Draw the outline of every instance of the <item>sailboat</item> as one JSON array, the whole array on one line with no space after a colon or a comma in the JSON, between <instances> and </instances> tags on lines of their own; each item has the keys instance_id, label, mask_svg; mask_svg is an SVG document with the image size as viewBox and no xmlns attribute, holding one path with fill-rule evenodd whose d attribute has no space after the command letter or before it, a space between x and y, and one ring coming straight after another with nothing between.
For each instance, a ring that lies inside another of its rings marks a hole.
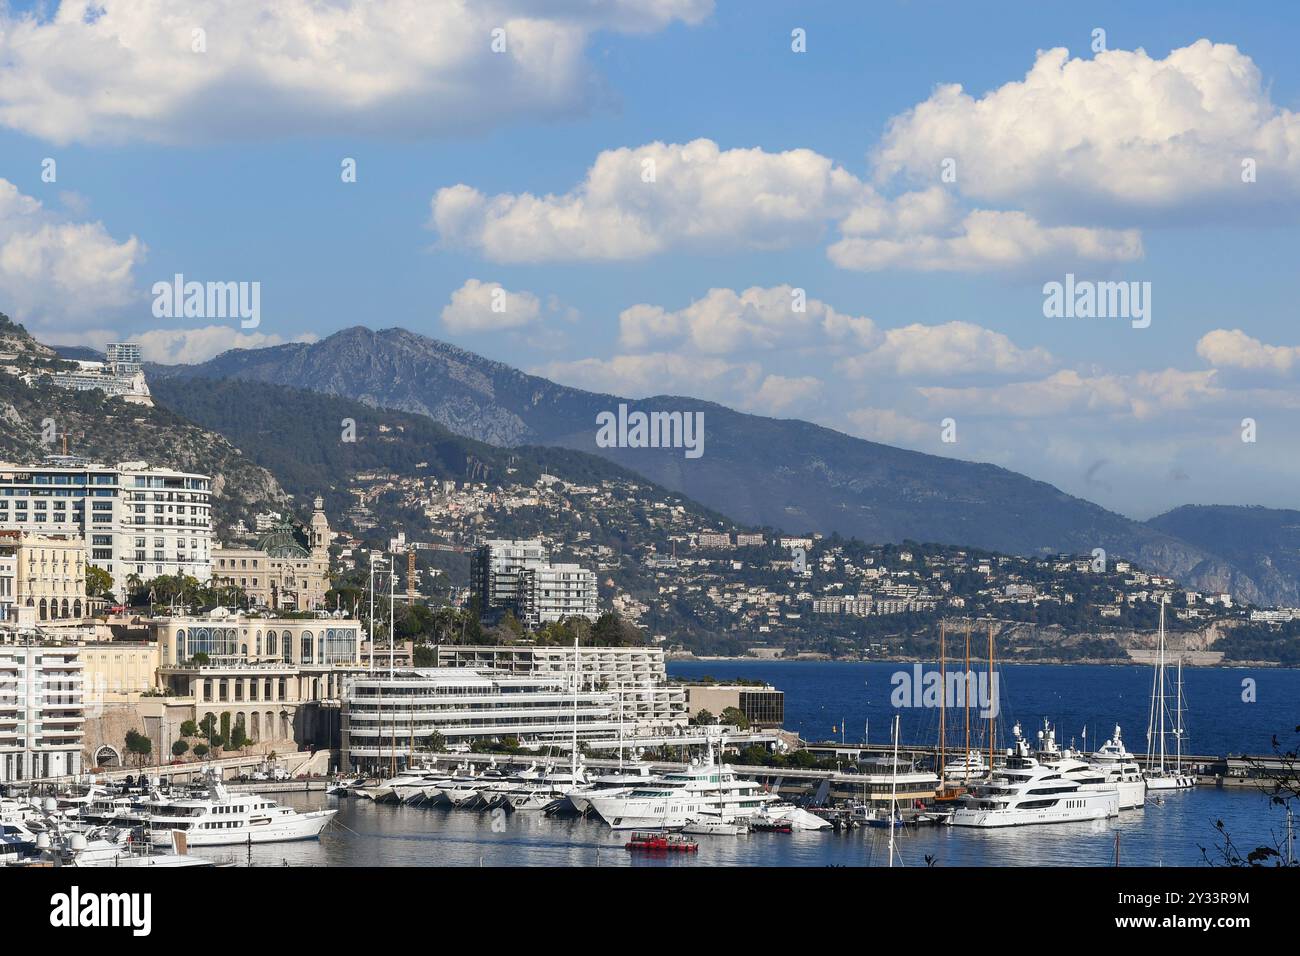
<instances>
[{"instance_id":1,"label":"sailboat","mask_svg":"<svg viewBox=\"0 0 1300 956\"><path fill-rule=\"evenodd\" d=\"M1160 608L1158 644L1148 728L1148 747L1145 773L1148 791L1191 789L1195 784L1194 776L1182 770L1183 711L1182 654L1178 658L1173 733L1176 744L1176 752L1173 765L1169 766L1166 745L1167 687L1166 662L1165 601L1162 597Z\"/></svg>"}]
</instances>

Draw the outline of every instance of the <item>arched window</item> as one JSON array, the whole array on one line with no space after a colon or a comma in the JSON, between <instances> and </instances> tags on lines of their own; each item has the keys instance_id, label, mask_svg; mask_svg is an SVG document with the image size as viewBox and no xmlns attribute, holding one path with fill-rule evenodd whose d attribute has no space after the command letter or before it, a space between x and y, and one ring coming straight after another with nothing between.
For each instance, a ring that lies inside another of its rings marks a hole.
<instances>
[{"instance_id":1,"label":"arched window","mask_svg":"<svg viewBox=\"0 0 1300 956\"><path fill-rule=\"evenodd\" d=\"M176 632L175 644L176 648L175 657L176 655L176 662L184 661L189 659L186 646L186 632L183 628Z\"/></svg>"},{"instance_id":2,"label":"arched window","mask_svg":"<svg viewBox=\"0 0 1300 956\"><path fill-rule=\"evenodd\" d=\"M61 617L67 619L70 615L70 608L68 600L64 598L61 605Z\"/></svg>"},{"instance_id":3,"label":"arched window","mask_svg":"<svg viewBox=\"0 0 1300 956\"><path fill-rule=\"evenodd\" d=\"M277 635L274 630L267 631L267 646L266 648L268 656L273 658L277 656L278 652L278 646Z\"/></svg>"},{"instance_id":4,"label":"arched window","mask_svg":"<svg viewBox=\"0 0 1300 956\"><path fill-rule=\"evenodd\" d=\"M292 636L290 631L286 630L281 634L282 643L283 659L284 663L292 663Z\"/></svg>"},{"instance_id":5,"label":"arched window","mask_svg":"<svg viewBox=\"0 0 1300 956\"><path fill-rule=\"evenodd\" d=\"M82 616L82 603L80 599L76 599L73 604L73 617L80 619Z\"/></svg>"},{"instance_id":6,"label":"arched window","mask_svg":"<svg viewBox=\"0 0 1300 956\"><path fill-rule=\"evenodd\" d=\"M309 631L303 631L301 639L301 655L300 662L305 664L313 662L313 634Z\"/></svg>"},{"instance_id":7,"label":"arched window","mask_svg":"<svg viewBox=\"0 0 1300 956\"><path fill-rule=\"evenodd\" d=\"M262 655L262 632L258 630L255 636L255 656L260 659Z\"/></svg>"},{"instance_id":8,"label":"arched window","mask_svg":"<svg viewBox=\"0 0 1300 956\"><path fill-rule=\"evenodd\" d=\"M42 598L39 605L39 620L47 620L48 614L47 599Z\"/></svg>"}]
</instances>

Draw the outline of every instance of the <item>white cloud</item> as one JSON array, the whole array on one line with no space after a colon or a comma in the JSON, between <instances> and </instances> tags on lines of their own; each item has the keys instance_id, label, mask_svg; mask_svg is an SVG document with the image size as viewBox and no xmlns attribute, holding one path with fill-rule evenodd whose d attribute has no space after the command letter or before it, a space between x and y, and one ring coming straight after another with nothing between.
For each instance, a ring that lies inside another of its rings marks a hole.
<instances>
[{"instance_id":1,"label":"white cloud","mask_svg":"<svg viewBox=\"0 0 1300 956\"><path fill-rule=\"evenodd\" d=\"M1197 342L1196 350L1198 355L1215 367L1222 368L1287 373L1300 362L1300 346L1280 346L1268 345L1238 329L1231 330L1217 329L1206 334Z\"/></svg>"},{"instance_id":2,"label":"white cloud","mask_svg":"<svg viewBox=\"0 0 1300 956\"><path fill-rule=\"evenodd\" d=\"M829 259L842 268L864 271L894 269L971 272L1018 269L1033 265L1050 266L1081 261L1105 263L1137 260L1144 256L1140 234L1135 230L1120 230L1067 226L1046 227L1031 216L1019 211L973 210L940 232L935 230L939 223L924 223L925 231L908 231L897 222L880 224L894 226L895 232L883 234L849 234L828 249ZM846 224L846 232L865 230L852 224L861 214L855 213Z\"/></svg>"},{"instance_id":3,"label":"white cloud","mask_svg":"<svg viewBox=\"0 0 1300 956\"><path fill-rule=\"evenodd\" d=\"M806 402L821 392L824 383L814 376L804 376L790 377L774 374L765 377L758 389L749 399L750 409L763 410L770 414L780 414Z\"/></svg>"},{"instance_id":4,"label":"white cloud","mask_svg":"<svg viewBox=\"0 0 1300 956\"><path fill-rule=\"evenodd\" d=\"M202 362L231 349L253 349L283 344L287 341L302 342L315 342L317 338L316 334L306 333L286 340L277 335L260 333L244 333L231 326L209 326L189 329L157 329L133 335L127 341L140 343L143 360L163 364L192 364Z\"/></svg>"},{"instance_id":5,"label":"white cloud","mask_svg":"<svg viewBox=\"0 0 1300 956\"><path fill-rule=\"evenodd\" d=\"M1057 364L1049 351L1039 347L1019 348L1005 335L968 322L954 321L938 325L914 324L886 331L880 344L870 351L842 360L838 366L844 373L857 378L873 372L887 372L900 376L983 374L1006 375L1045 371Z\"/></svg>"},{"instance_id":6,"label":"white cloud","mask_svg":"<svg viewBox=\"0 0 1300 956\"><path fill-rule=\"evenodd\" d=\"M271 5L251 0L64 0L52 16L12 12L0 5L0 123L53 142L146 140L179 144L235 136L390 132L410 136L465 132L524 118L565 116L587 109L599 97L600 84L584 55L593 31L644 32L678 21L695 24L711 13L712 0L474 0L285 0ZM505 51L492 52L493 29L505 30ZM204 30L205 51L195 52L194 30Z\"/></svg>"},{"instance_id":7,"label":"white cloud","mask_svg":"<svg viewBox=\"0 0 1300 956\"><path fill-rule=\"evenodd\" d=\"M997 385L959 388L943 386L917 388L935 409L1014 418L1053 417L1072 415L1109 415L1145 419L1167 412L1180 411L1223 398L1227 393L1218 383L1216 371L1185 371L1174 369L1138 372L1132 375L1104 374L1084 374L1076 370L1065 369L1041 379Z\"/></svg>"},{"instance_id":8,"label":"white cloud","mask_svg":"<svg viewBox=\"0 0 1300 956\"><path fill-rule=\"evenodd\" d=\"M940 433L940 425L938 421L932 424L925 422L893 409L885 409L873 407L864 407L848 411L844 417L851 425L851 432L858 437L885 443L900 443L914 446L936 438Z\"/></svg>"},{"instance_id":9,"label":"white cloud","mask_svg":"<svg viewBox=\"0 0 1300 956\"><path fill-rule=\"evenodd\" d=\"M879 341L879 335L871 318L843 314L818 299L800 295L789 284L769 288L751 287L739 293L727 288L711 288L704 297L675 312L650 304L637 304L620 313L620 343L626 348L638 350L674 340L704 354L726 354L738 351L807 348L841 342L864 348Z\"/></svg>"},{"instance_id":10,"label":"white cloud","mask_svg":"<svg viewBox=\"0 0 1300 956\"><path fill-rule=\"evenodd\" d=\"M48 325L79 319L125 304L133 297L133 270L145 256L145 245L133 236L121 242L114 239L100 222L73 223L45 208L38 200L21 194L11 182L0 178L0 293L5 303L5 311L37 331Z\"/></svg>"},{"instance_id":11,"label":"white cloud","mask_svg":"<svg viewBox=\"0 0 1300 956\"><path fill-rule=\"evenodd\" d=\"M939 86L927 100L892 120L874 159L881 181L903 171L917 181L934 181L945 158L956 160L956 188L976 201L1013 204L1026 208L1088 214L1100 207L1120 208L1131 214L1179 208L1190 202L1227 198L1239 204L1300 197L1300 115L1273 104L1256 64L1234 46L1201 40L1157 60L1143 50L1102 52L1091 59L1071 59L1064 48L1041 51L1026 77L975 98L955 84ZM1253 157L1258 166L1258 183L1242 183L1242 160Z\"/></svg>"},{"instance_id":12,"label":"white cloud","mask_svg":"<svg viewBox=\"0 0 1300 956\"><path fill-rule=\"evenodd\" d=\"M503 194L489 197L464 184L439 190L431 202L431 223L446 246L476 249L492 261L622 260L642 258L676 246L715 251L734 249L776 249L819 238L828 220L845 215L862 195L863 183L827 158L805 148L772 154L756 148L723 150L711 140L699 139L686 144L654 143L600 152L582 183L564 195ZM655 181L644 181L644 173L652 167Z\"/></svg>"},{"instance_id":13,"label":"white cloud","mask_svg":"<svg viewBox=\"0 0 1300 956\"><path fill-rule=\"evenodd\" d=\"M533 293L525 291L510 292L498 283L469 279L458 289L453 292L449 304L442 310L441 317L444 326L452 333L470 333L522 328L540 321L542 313L541 301Z\"/></svg>"},{"instance_id":14,"label":"white cloud","mask_svg":"<svg viewBox=\"0 0 1300 956\"><path fill-rule=\"evenodd\" d=\"M744 406L744 396L752 393L762 382L762 369L755 363L734 363L718 358L657 352L635 355L616 355L607 359L591 358L551 363L530 371L561 383L594 391L635 398L664 394L679 394L719 400L733 406Z\"/></svg>"}]
</instances>

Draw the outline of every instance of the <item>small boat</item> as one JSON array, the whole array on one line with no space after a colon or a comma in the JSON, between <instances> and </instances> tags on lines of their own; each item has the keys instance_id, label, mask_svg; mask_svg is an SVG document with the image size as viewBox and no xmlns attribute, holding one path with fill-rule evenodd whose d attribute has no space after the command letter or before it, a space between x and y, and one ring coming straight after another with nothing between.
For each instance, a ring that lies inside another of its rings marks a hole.
<instances>
[{"instance_id":1,"label":"small boat","mask_svg":"<svg viewBox=\"0 0 1300 956\"><path fill-rule=\"evenodd\" d=\"M686 825L680 832L691 835L734 836L747 832L749 828L744 825L715 819L696 819Z\"/></svg>"},{"instance_id":2,"label":"small boat","mask_svg":"<svg viewBox=\"0 0 1300 956\"><path fill-rule=\"evenodd\" d=\"M794 828L791 822L785 819L775 818L767 818L756 815L750 819L750 828L755 831L766 832L792 833Z\"/></svg>"},{"instance_id":3,"label":"small boat","mask_svg":"<svg viewBox=\"0 0 1300 956\"><path fill-rule=\"evenodd\" d=\"M697 852L699 847L697 842L681 835L668 833L635 833L625 846L625 850L637 852Z\"/></svg>"}]
</instances>

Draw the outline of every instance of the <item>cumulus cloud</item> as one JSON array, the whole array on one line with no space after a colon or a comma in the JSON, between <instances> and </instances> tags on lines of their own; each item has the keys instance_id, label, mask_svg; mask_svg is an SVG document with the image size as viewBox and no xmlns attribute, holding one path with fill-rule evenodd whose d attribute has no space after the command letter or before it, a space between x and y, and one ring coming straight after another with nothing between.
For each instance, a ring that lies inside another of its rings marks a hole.
<instances>
[{"instance_id":1,"label":"cumulus cloud","mask_svg":"<svg viewBox=\"0 0 1300 956\"><path fill-rule=\"evenodd\" d=\"M526 291L509 292L498 283L469 279L463 286L453 292L449 303L442 311L441 316L444 326L453 333L471 333L521 328L538 322L542 315L542 304L536 295Z\"/></svg>"},{"instance_id":2,"label":"cumulus cloud","mask_svg":"<svg viewBox=\"0 0 1300 956\"><path fill-rule=\"evenodd\" d=\"M1045 261L1124 261L1142 256L1141 238L1133 231L1042 225L1025 213L959 209L951 195L938 187L887 198L828 158L803 148L774 154L758 149L721 149L711 140L699 139L683 145L658 143L601 152L580 185L562 195L502 194L487 196L465 183L443 188L432 198L430 223L446 248L473 249L494 262L634 260L674 249L707 251L766 250L816 242L837 222L843 237L828 250L832 262L844 268L868 271L889 268L960 271L1008 269Z\"/></svg>"},{"instance_id":3,"label":"cumulus cloud","mask_svg":"<svg viewBox=\"0 0 1300 956\"><path fill-rule=\"evenodd\" d=\"M1295 200L1300 192L1300 115L1273 104L1256 64L1234 46L1201 39L1160 59L1141 50L1101 52L1091 59L1072 58L1062 47L1040 52L1026 76L976 98L955 84L939 86L928 99L892 120L874 158L880 181L902 172L918 181L933 181L944 159L956 160L956 189L978 201L1084 213L1101 208L1122 209L1131 216L1229 197L1236 203L1273 202L1280 196ZM1257 162L1258 182L1242 183L1242 162L1248 158Z\"/></svg>"},{"instance_id":4,"label":"cumulus cloud","mask_svg":"<svg viewBox=\"0 0 1300 956\"><path fill-rule=\"evenodd\" d=\"M974 210L942 230L848 235L827 249L831 261L842 268L864 271L903 269L930 271L980 272L1084 261L1101 263L1131 261L1143 257L1143 244L1137 230L1100 229L1075 226L1044 226L1031 216L1019 211Z\"/></svg>"},{"instance_id":5,"label":"cumulus cloud","mask_svg":"<svg viewBox=\"0 0 1300 956\"><path fill-rule=\"evenodd\" d=\"M507 262L638 259L678 246L717 251L734 248L773 249L814 240L822 234L827 220L845 214L862 194L863 183L827 158L805 148L772 154L756 148L723 150L711 140L699 139L686 144L656 143L601 152L578 187L563 195L502 194L490 197L463 183L439 190L431 203L431 223L445 246L476 249L492 261Z\"/></svg>"},{"instance_id":6,"label":"cumulus cloud","mask_svg":"<svg viewBox=\"0 0 1300 956\"><path fill-rule=\"evenodd\" d=\"M620 343L626 348L638 350L673 341L705 354L726 354L739 351L805 348L843 341L862 348L876 343L880 337L871 318L847 315L787 284L768 288L752 287L740 292L725 288L713 288L702 298L679 310L671 311L655 305L637 304L620 313Z\"/></svg>"},{"instance_id":7,"label":"cumulus cloud","mask_svg":"<svg viewBox=\"0 0 1300 956\"><path fill-rule=\"evenodd\" d=\"M840 370L854 378L883 371L902 376L982 374L1007 375L1044 371L1057 364L1051 353L1040 347L1020 348L1005 335L968 322L954 321L938 325L914 324L886 331L880 344L870 351L844 359L839 364Z\"/></svg>"},{"instance_id":8,"label":"cumulus cloud","mask_svg":"<svg viewBox=\"0 0 1300 956\"><path fill-rule=\"evenodd\" d=\"M0 178L0 293L10 314L38 329L49 323L81 318L127 303L133 296L133 271L145 255L145 245L134 236L120 242L112 237L101 222L73 222L45 208L40 202L19 192L11 182Z\"/></svg>"},{"instance_id":9,"label":"cumulus cloud","mask_svg":"<svg viewBox=\"0 0 1300 956\"><path fill-rule=\"evenodd\" d=\"M774 374L765 377L758 389L749 399L751 408L764 410L771 414L779 414L805 402L817 395L822 390L823 384L821 380L813 376L804 376L790 377Z\"/></svg>"},{"instance_id":10,"label":"cumulus cloud","mask_svg":"<svg viewBox=\"0 0 1300 956\"><path fill-rule=\"evenodd\" d=\"M920 420L894 409L885 409L873 407L864 407L848 411L844 416L851 426L851 432L858 437L880 442L916 445L935 438L939 433L940 426L938 421L932 424Z\"/></svg>"},{"instance_id":11,"label":"cumulus cloud","mask_svg":"<svg viewBox=\"0 0 1300 956\"><path fill-rule=\"evenodd\" d=\"M601 87L584 55L588 40L597 29L633 33L659 29L675 21L696 24L711 12L713 0L475 0L286 0L270 5L251 0L63 0L53 15L14 12L0 5L0 124L55 142L145 140L179 144L233 136L386 132L407 136L458 133L523 118L566 116L589 108ZM504 29L504 48L493 51L493 30Z\"/></svg>"},{"instance_id":12,"label":"cumulus cloud","mask_svg":"<svg viewBox=\"0 0 1300 956\"><path fill-rule=\"evenodd\" d=\"M1205 334L1197 343L1196 350L1198 355L1213 366L1220 368L1287 373L1300 362L1300 346L1280 346L1268 345L1238 329L1230 330L1218 329Z\"/></svg>"},{"instance_id":13,"label":"cumulus cloud","mask_svg":"<svg viewBox=\"0 0 1300 956\"><path fill-rule=\"evenodd\" d=\"M593 358L551 363L530 371L561 383L594 391L634 398L641 398L661 394L679 394L722 401L729 405L743 407L764 379L761 367L754 363L737 363L714 357L684 355L676 353L657 352L635 355L617 355L607 359Z\"/></svg>"},{"instance_id":14,"label":"cumulus cloud","mask_svg":"<svg viewBox=\"0 0 1300 956\"><path fill-rule=\"evenodd\" d=\"M287 341L302 342L315 342L318 336L308 333L286 340L275 334L255 333L244 333L232 326L213 326L199 328L179 329L156 329L131 336L128 341L140 344L143 360L163 364L191 364L203 362L231 349L253 349L283 344Z\"/></svg>"},{"instance_id":15,"label":"cumulus cloud","mask_svg":"<svg viewBox=\"0 0 1300 956\"><path fill-rule=\"evenodd\" d=\"M1227 392L1218 384L1216 371L1186 371L1175 369L1139 372L1132 375L1106 374L1085 374L1076 370L1064 369L1044 378L992 386L961 387L933 386L919 388L918 392L937 408L960 409L972 414L1021 418L1098 414L1146 419L1167 412L1184 410L1222 398Z\"/></svg>"}]
</instances>

